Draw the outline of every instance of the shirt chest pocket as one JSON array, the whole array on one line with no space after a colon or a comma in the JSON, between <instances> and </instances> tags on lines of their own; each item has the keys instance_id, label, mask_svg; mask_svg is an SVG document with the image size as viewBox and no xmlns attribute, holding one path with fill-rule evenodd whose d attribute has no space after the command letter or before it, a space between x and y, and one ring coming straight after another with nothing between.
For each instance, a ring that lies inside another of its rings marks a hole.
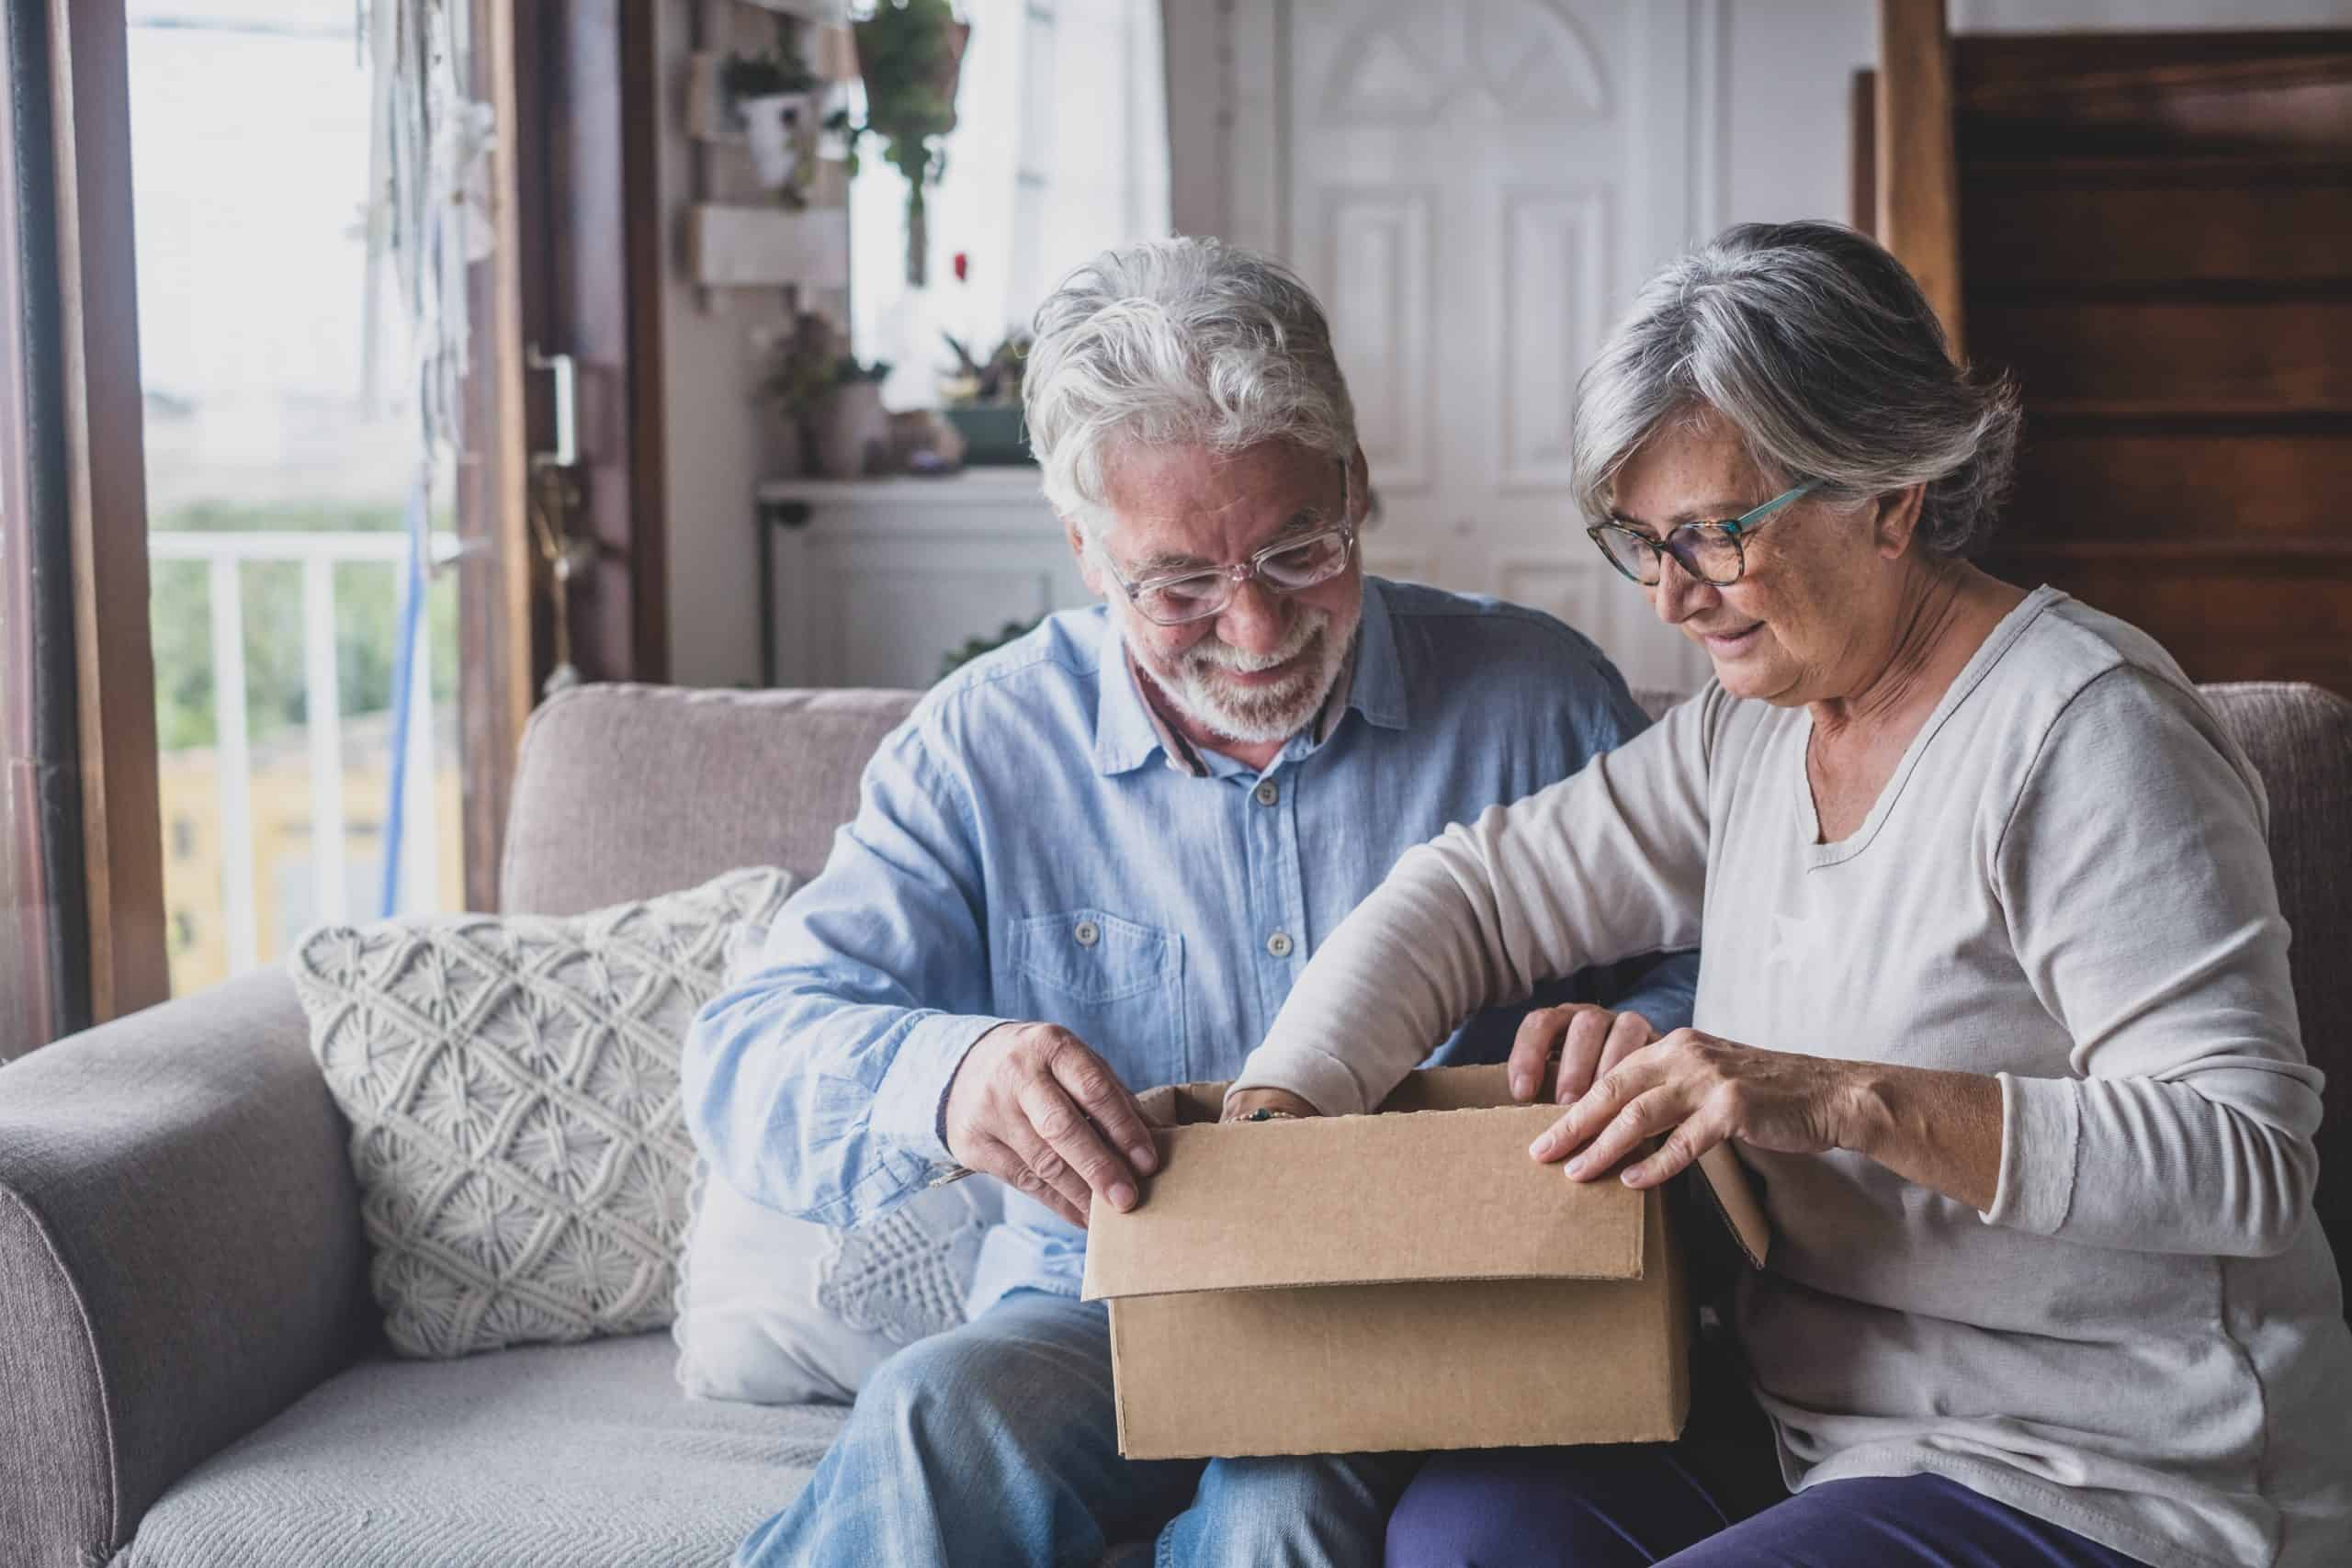
<instances>
[{"instance_id":1,"label":"shirt chest pocket","mask_svg":"<svg viewBox=\"0 0 2352 1568\"><path fill-rule=\"evenodd\" d=\"M1019 919L1007 928L997 1008L1004 1015L1055 1023L1072 1032L1107 1060L1132 1089L1186 1078L1188 1073L1183 1001L1183 940L1180 932L1135 922L1098 908L1080 908Z\"/></svg>"}]
</instances>

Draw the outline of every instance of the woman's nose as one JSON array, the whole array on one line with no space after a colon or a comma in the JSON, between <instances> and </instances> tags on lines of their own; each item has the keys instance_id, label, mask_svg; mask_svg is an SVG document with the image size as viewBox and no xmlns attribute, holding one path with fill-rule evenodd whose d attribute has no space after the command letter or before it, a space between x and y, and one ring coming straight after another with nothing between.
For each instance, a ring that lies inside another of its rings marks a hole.
<instances>
[{"instance_id":1,"label":"woman's nose","mask_svg":"<svg viewBox=\"0 0 2352 1568\"><path fill-rule=\"evenodd\" d=\"M1673 554L1661 553L1659 582L1648 590L1655 612L1667 626L1677 626L1695 613L1709 606L1717 591L1714 586L1686 571Z\"/></svg>"}]
</instances>

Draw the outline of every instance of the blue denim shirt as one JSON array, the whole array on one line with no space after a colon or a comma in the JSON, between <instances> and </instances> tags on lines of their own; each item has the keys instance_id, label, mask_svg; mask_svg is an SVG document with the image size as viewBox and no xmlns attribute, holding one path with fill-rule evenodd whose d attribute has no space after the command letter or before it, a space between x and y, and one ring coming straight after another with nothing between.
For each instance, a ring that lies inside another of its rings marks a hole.
<instances>
[{"instance_id":1,"label":"blue denim shirt","mask_svg":"<svg viewBox=\"0 0 2352 1568\"><path fill-rule=\"evenodd\" d=\"M1553 784L1646 727L1622 678L1589 641L1550 616L1518 606L1369 578L1344 710L1295 738L1262 773L1206 751L1195 774L1170 756L1104 609L1067 612L945 680L879 748L822 874L786 904L754 964L699 1014L684 1052L685 1115L696 1142L722 1176L758 1202L842 1226L875 1216L955 1168L940 1130L945 1091L967 1049L998 1022L1049 1021L1083 1038L1132 1088L1230 1077L1264 1033L1316 947L1407 850L1481 812ZM1619 966L1474 1019L1434 1054L1435 1061L1501 1060L1526 1005L1595 998L1639 1010L1662 1031L1689 1022L1696 953ZM1016 1288L1077 1293L1085 1236L1034 1201L1008 1190L1005 1223L988 1235L968 1306L972 1314Z\"/></svg>"}]
</instances>

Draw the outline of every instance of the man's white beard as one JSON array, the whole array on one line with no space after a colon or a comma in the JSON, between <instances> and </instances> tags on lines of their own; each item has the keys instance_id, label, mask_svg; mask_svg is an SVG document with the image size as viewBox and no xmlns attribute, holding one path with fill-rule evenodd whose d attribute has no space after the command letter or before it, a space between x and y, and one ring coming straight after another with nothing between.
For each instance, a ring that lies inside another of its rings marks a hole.
<instances>
[{"instance_id":1,"label":"man's white beard","mask_svg":"<svg viewBox=\"0 0 2352 1568\"><path fill-rule=\"evenodd\" d=\"M1336 625L1330 611L1302 606L1282 645L1268 654L1255 657L1225 645L1213 635L1179 655L1169 669L1145 663L1165 697L1182 716L1220 737L1244 744L1264 744L1285 740L1307 727L1327 700L1345 663L1360 615L1349 615L1344 626ZM1297 671L1270 687L1239 687L1227 678L1227 671L1259 671L1284 664L1306 654Z\"/></svg>"}]
</instances>

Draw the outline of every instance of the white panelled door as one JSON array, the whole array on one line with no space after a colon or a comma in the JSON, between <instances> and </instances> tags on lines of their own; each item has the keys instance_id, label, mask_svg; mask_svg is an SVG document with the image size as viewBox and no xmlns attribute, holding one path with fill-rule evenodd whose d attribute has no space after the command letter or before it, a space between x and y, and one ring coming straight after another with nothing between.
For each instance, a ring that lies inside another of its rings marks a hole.
<instances>
[{"instance_id":1,"label":"white panelled door","mask_svg":"<svg viewBox=\"0 0 2352 1568\"><path fill-rule=\"evenodd\" d=\"M1655 619L1639 590L1614 574L1589 544L1569 499L1572 394L1577 377L1645 271L1714 224L1722 0L1240 0L1234 16L1231 237L1283 254L1327 303L1353 395L1382 515L1365 544L1372 570L1538 604L1594 637L1636 685L1690 686L1705 676L1703 654Z\"/></svg>"}]
</instances>

